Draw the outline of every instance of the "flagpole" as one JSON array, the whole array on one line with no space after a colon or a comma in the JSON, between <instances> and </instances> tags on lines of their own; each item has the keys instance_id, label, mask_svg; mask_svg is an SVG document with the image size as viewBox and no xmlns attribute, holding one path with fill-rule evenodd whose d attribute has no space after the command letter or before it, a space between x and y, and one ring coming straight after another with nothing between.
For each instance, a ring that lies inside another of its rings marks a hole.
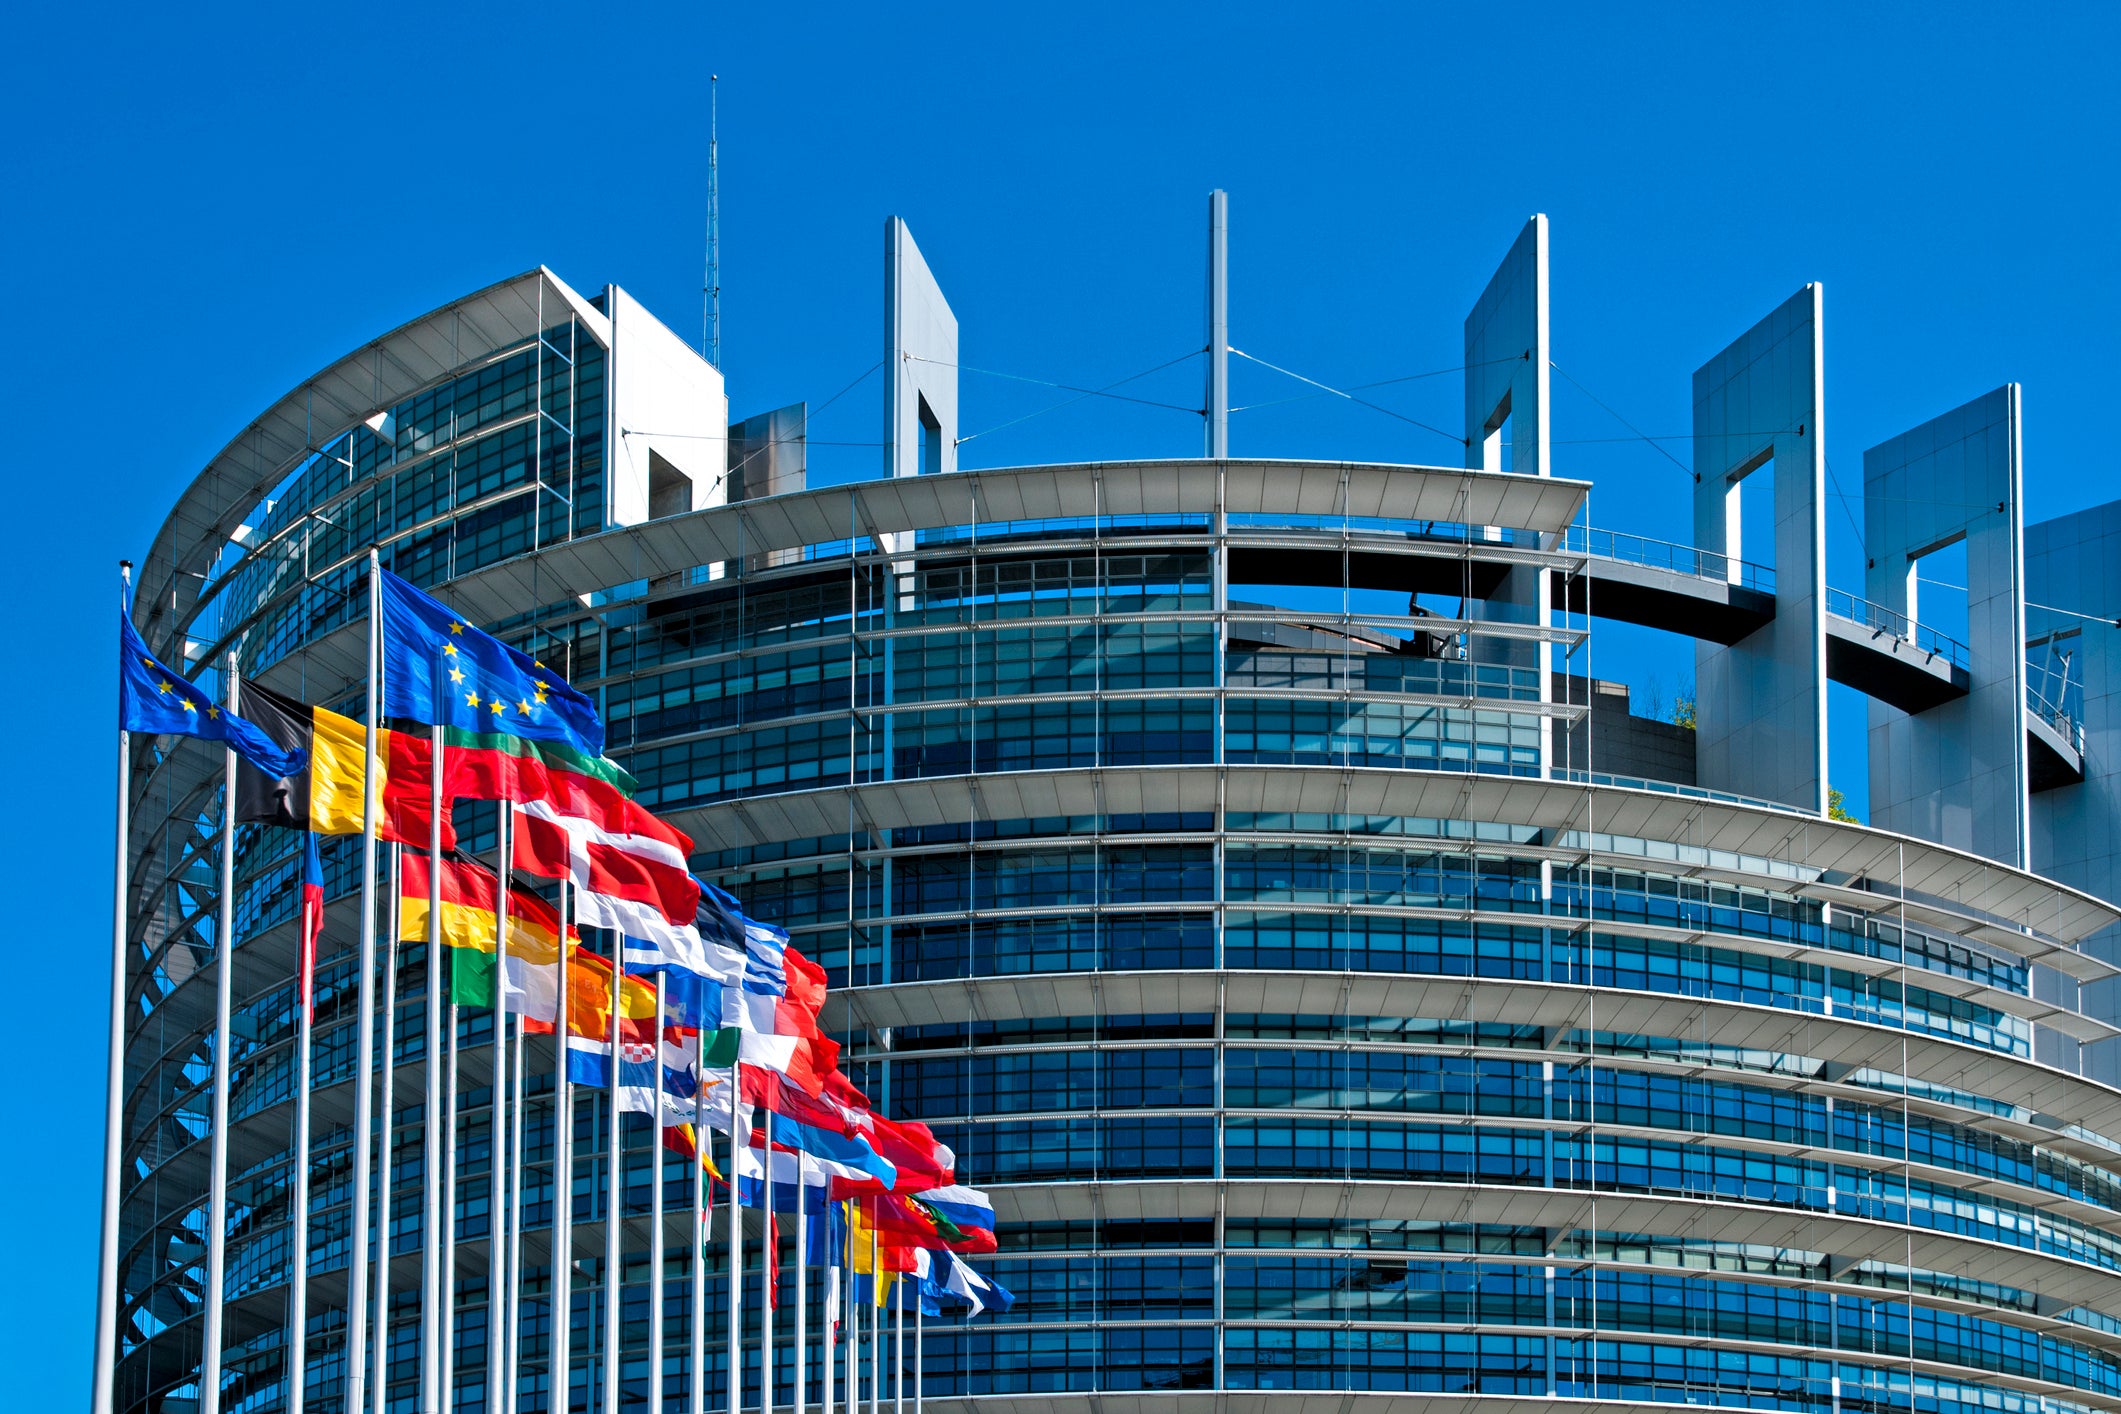
<instances>
[{"instance_id":1,"label":"flagpole","mask_svg":"<svg viewBox=\"0 0 2121 1414\"><path fill-rule=\"evenodd\" d=\"M741 1299L743 1280L743 1247L740 1193L741 1153L748 1136L740 1136L742 1101L742 1066L740 1057L731 1065L730 1162L727 1181L729 1190L727 1316L728 1414L741 1414L743 1389L741 1335Z\"/></svg>"},{"instance_id":2,"label":"flagpole","mask_svg":"<svg viewBox=\"0 0 2121 1414\"><path fill-rule=\"evenodd\" d=\"M694 1072L695 1082L690 1242L689 1365L688 1414L705 1414L705 1254L708 1234L705 1218L706 1160L708 1139L704 1101L705 1015L697 1015L694 1039Z\"/></svg>"},{"instance_id":3,"label":"flagpole","mask_svg":"<svg viewBox=\"0 0 2121 1414\"><path fill-rule=\"evenodd\" d=\"M894 1414L904 1414L905 1374L905 1294L907 1283L902 1272L891 1282L894 1295L894 1343L893 1402Z\"/></svg>"},{"instance_id":4,"label":"flagpole","mask_svg":"<svg viewBox=\"0 0 2121 1414\"><path fill-rule=\"evenodd\" d=\"M762 1106L764 1146L762 1150L762 1230L761 1249L762 1271L760 1335L761 1343L761 1391L760 1414L773 1414L775 1377L774 1360L774 1328L777 1302L778 1248L774 1203L773 1162L773 1112L771 1104Z\"/></svg>"},{"instance_id":5,"label":"flagpole","mask_svg":"<svg viewBox=\"0 0 2121 1414\"><path fill-rule=\"evenodd\" d=\"M213 1042L207 1266L203 1312L203 1347L199 1399L200 1414L219 1414L223 1345L227 1209L227 1139L232 999L236 756L232 747L224 747L223 801L216 936L215 1030ZM231 650L225 658L227 712L236 712L239 687L235 654Z\"/></svg>"},{"instance_id":6,"label":"flagpole","mask_svg":"<svg viewBox=\"0 0 2121 1414\"><path fill-rule=\"evenodd\" d=\"M843 1201L841 1206L843 1234L841 1247L846 1271L845 1290L843 1298L845 1308L844 1377L847 1414L859 1414L860 1398L860 1327L851 1236L847 1231L851 1206Z\"/></svg>"},{"instance_id":7,"label":"flagpole","mask_svg":"<svg viewBox=\"0 0 2121 1414\"><path fill-rule=\"evenodd\" d=\"M508 1215L508 1265L506 1351L504 1361L505 1394L503 1408L506 1414L517 1414L521 1395L520 1361L523 1294L522 1233L525 1178L525 1134L529 1125L525 1094L525 1073L528 1057L524 1014L519 1011L513 1013L510 1028L511 1063L510 1068L510 1197Z\"/></svg>"},{"instance_id":8,"label":"flagpole","mask_svg":"<svg viewBox=\"0 0 2121 1414\"><path fill-rule=\"evenodd\" d=\"M924 1304L917 1301L915 1308L915 1350L913 1366L914 1414L922 1414L923 1404L923 1330Z\"/></svg>"},{"instance_id":9,"label":"flagpole","mask_svg":"<svg viewBox=\"0 0 2121 1414\"><path fill-rule=\"evenodd\" d=\"M880 1414L882 1383L882 1368L881 1359L883 1339L882 1302L878 1299L882 1277L880 1262L880 1243L875 1227L869 1228L871 1291L869 1304L870 1352L870 1414Z\"/></svg>"},{"instance_id":10,"label":"flagpole","mask_svg":"<svg viewBox=\"0 0 2121 1414\"><path fill-rule=\"evenodd\" d=\"M507 1344L508 1274L507 1264L508 1133L512 1119L505 1103L508 1066L507 1030L508 998L509 831L512 809L504 802L498 813L496 852L496 929L495 982L491 1052L490 1105L486 1401L486 1414L500 1414L505 1396Z\"/></svg>"},{"instance_id":11,"label":"flagpole","mask_svg":"<svg viewBox=\"0 0 2121 1414\"><path fill-rule=\"evenodd\" d=\"M621 1018L623 1007L623 935L614 934L609 1019L609 1091L606 1140L608 1153L603 1267L604 1289L602 1373L602 1408L605 1414L619 1414L621 1271L622 1178L622 1131L620 1114Z\"/></svg>"},{"instance_id":12,"label":"flagpole","mask_svg":"<svg viewBox=\"0 0 2121 1414\"><path fill-rule=\"evenodd\" d=\"M661 1145L663 1120L662 1040L664 1024L664 974L660 969L653 974L654 1028L651 1056L651 1078L655 1106L650 1140L651 1172L651 1217L649 1255L649 1332L647 1414L663 1414L663 1359L665 1308L664 1273L665 1254L664 1209L664 1168ZM620 953L623 959L624 946L621 942Z\"/></svg>"},{"instance_id":13,"label":"flagpole","mask_svg":"<svg viewBox=\"0 0 2121 1414\"><path fill-rule=\"evenodd\" d=\"M108 1020L104 1162L99 1261L97 1327L90 1414L113 1414L119 1295L119 1217L123 1139L124 1046L128 981L128 908L130 733L121 725L118 730L115 863L110 1000ZM131 562L120 560L121 581L129 591Z\"/></svg>"},{"instance_id":14,"label":"flagpole","mask_svg":"<svg viewBox=\"0 0 2121 1414\"><path fill-rule=\"evenodd\" d=\"M306 1409L306 1342L309 1241L311 1104L313 1055L314 961L305 931L302 960L308 965L309 974L298 982L297 1074L294 1098L293 1169L291 1268L287 1311L286 1382L285 1408L292 1414L303 1414ZM301 926L305 930L310 926L306 915ZM305 860L309 842L306 838L303 846Z\"/></svg>"},{"instance_id":15,"label":"flagpole","mask_svg":"<svg viewBox=\"0 0 2121 1414\"><path fill-rule=\"evenodd\" d=\"M384 1062L380 1086L380 1177L376 1210L377 1242L376 1296L372 1384L377 1409L387 1406L391 1245L390 1236L394 1134L395 1026L399 953L395 902L385 948L381 1046ZM394 902L402 892L402 844L392 845L389 868L389 896Z\"/></svg>"},{"instance_id":16,"label":"flagpole","mask_svg":"<svg viewBox=\"0 0 2121 1414\"><path fill-rule=\"evenodd\" d=\"M355 1042L356 1062L352 1156L353 1160L346 1341L345 1414L364 1414L365 1396L371 1159L375 948L377 939L376 901L377 831L380 809L379 795L378 738L381 589L379 553L372 547L368 556L368 615L367 676L364 721L363 819L358 960L358 1004Z\"/></svg>"},{"instance_id":17,"label":"flagpole","mask_svg":"<svg viewBox=\"0 0 2121 1414\"><path fill-rule=\"evenodd\" d=\"M451 998L445 1003L445 1074L441 1242L440 1274L441 1332L438 1367L441 1414L454 1414L456 1371L455 1350L456 1305L459 1093L459 1007L453 996L454 955L437 946L437 961L445 964L450 973ZM439 912L430 912L430 919L439 919ZM433 926L430 933L439 933L439 926Z\"/></svg>"},{"instance_id":18,"label":"flagpole","mask_svg":"<svg viewBox=\"0 0 2121 1414\"><path fill-rule=\"evenodd\" d=\"M806 1395L807 1283L806 1271L807 1257L807 1193L804 1155L799 1152L794 1155L797 1172L797 1202L794 1250L795 1306L793 1341L794 1358L791 1414L805 1414Z\"/></svg>"},{"instance_id":19,"label":"flagpole","mask_svg":"<svg viewBox=\"0 0 2121 1414\"><path fill-rule=\"evenodd\" d=\"M826 1284L821 1305L821 1327L822 1355L820 1375L820 1414L834 1414L834 1386L835 1326L838 1316L840 1281L840 1269L837 1263L829 1263L826 1268ZM832 1256L829 1245L830 1230L828 1221L828 1256Z\"/></svg>"},{"instance_id":20,"label":"flagpole","mask_svg":"<svg viewBox=\"0 0 2121 1414\"><path fill-rule=\"evenodd\" d=\"M559 947L560 958L555 1025L555 1099L554 1200L549 1259L549 1306L551 1326L547 1414L571 1414L572 1175L573 1171L572 1121L573 1105L568 1066L571 1009L570 964L568 953L569 907L568 879L560 879L558 891Z\"/></svg>"},{"instance_id":21,"label":"flagpole","mask_svg":"<svg viewBox=\"0 0 2121 1414\"><path fill-rule=\"evenodd\" d=\"M443 1229L441 1211L440 1158L444 1131L442 1109L442 983L440 878L445 746L443 728L438 722L430 727L430 822L428 848L428 941L425 946L426 995L424 1012L425 1058L422 1153L421 1394L418 1407L422 1414L442 1414L442 1344L449 1336L441 1288ZM442 674L435 672L437 699Z\"/></svg>"}]
</instances>

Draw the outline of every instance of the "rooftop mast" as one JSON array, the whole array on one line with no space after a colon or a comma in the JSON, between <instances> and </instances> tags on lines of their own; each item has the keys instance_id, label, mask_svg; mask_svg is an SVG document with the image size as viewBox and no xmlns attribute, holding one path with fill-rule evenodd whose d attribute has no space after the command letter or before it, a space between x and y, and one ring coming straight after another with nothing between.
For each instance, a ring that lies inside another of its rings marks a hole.
<instances>
[{"instance_id":1,"label":"rooftop mast","mask_svg":"<svg viewBox=\"0 0 2121 1414\"><path fill-rule=\"evenodd\" d=\"M710 131L708 163L705 271L703 285L702 355L713 367L720 368L719 261L717 91L718 75L710 75Z\"/></svg>"}]
</instances>

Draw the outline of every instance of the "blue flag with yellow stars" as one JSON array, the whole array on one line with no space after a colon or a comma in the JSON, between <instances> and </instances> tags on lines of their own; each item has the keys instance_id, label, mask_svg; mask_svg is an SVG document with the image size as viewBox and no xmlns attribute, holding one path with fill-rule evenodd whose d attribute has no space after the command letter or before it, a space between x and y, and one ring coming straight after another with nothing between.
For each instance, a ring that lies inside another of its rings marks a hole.
<instances>
[{"instance_id":1,"label":"blue flag with yellow stars","mask_svg":"<svg viewBox=\"0 0 2121 1414\"><path fill-rule=\"evenodd\" d=\"M476 628L442 604L393 574L381 570L384 715L472 732L501 734L567 744L596 758L603 755L604 729L591 699L527 655Z\"/></svg>"},{"instance_id":2,"label":"blue flag with yellow stars","mask_svg":"<svg viewBox=\"0 0 2121 1414\"><path fill-rule=\"evenodd\" d=\"M121 583L119 683L120 726L123 730L187 736L223 742L270 779L299 774L307 765L305 752L280 748L260 727L219 707L187 679L152 655L130 617L127 591Z\"/></svg>"}]
</instances>

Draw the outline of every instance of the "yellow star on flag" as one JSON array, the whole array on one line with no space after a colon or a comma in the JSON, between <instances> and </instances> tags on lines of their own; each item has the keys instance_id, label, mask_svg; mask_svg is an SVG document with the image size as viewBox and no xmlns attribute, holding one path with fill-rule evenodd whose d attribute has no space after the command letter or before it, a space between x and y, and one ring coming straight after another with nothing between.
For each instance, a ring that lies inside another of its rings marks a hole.
<instances>
[{"instance_id":1,"label":"yellow star on flag","mask_svg":"<svg viewBox=\"0 0 2121 1414\"><path fill-rule=\"evenodd\" d=\"M164 695L168 694L174 690L172 684L165 680L159 684L158 692Z\"/></svg>"},{"instance_id":2,"label":"yellow star on flag","mask_svg":"<svg viewBox=\"0 0 2121 1414\"><path fill-rule=\"evenodd\" d=\"M504 704L498 699L494 699L489 704L491 710L494 715L498 716L502 714L504 710Z\"/></svg>"},{"instance_id":3,"label":"yellow star on flag","mask_svg":"<svg viewBox=\"0 0 2121 1414\"><path fill-rule=\"evenodd\" d=\"M198 707L192 700L187 697L180 697L180 704L184 710L190 713L196 713Z\"/></svg>"},{"instance_id":4,"label":"yellow star on flag","mask_svg":"<svg viewBox=\"0 0 2121 1414\"><path fill-rule=\"evenodd\" d=\"M443 646L442 651L445 656L456 657L457 651L454 645L445 643Z\"/></svg>"},{"instance_id":5,"label":"yellow star on flag","mask_svg":"<svg viewBox=\"0 0 2121 1414\"><path fill-rule=\"evenodd\" d=\"M208 709L208 715L210 719L218 719L220 712L218 706L210 706Z\"/></svg>"},{"instance_id":6,"label":"yellow star on flag","mask_svg":"<svg viewBox=\"0 0 2121 1414\"><path fill-rule=\"evenodd\" d=\"M466 701L467 705L476 708L480 703L479 697L475 691L466 694Z\"/></svg>"},{"instance_id":7,"label":"yellow star on flag","mask_svg":"<svg viewBox=\"0 0 2121 1414\"><path fill-rule=\"evenodd\" d=\"M450 680L454 683L461 683L464 679L464 674L460 669L452 668L449 673Z\"/></svg>"},{"instance_id":8,"label":"yellow star on flag","mask_svg":"<svg viewBox=\"0 0 2121 1414\"><path fill-rule=\"evenodd\" d=\"M518 712L524 715L529 715L531 711L531 704L527 701L523 701L519 700L518 707Z\"/></svg>"},{"instance_id":9,"label":"yellow star on flag","mask_svg":"<svg viewBox=\"0 0 2121 1414\"><path fill-rule=\"evenodd\" d=\"M464 625L460 622L453 621L450 626L450 630L453 635L461 635Z\"/></svg>"}]
</instances>

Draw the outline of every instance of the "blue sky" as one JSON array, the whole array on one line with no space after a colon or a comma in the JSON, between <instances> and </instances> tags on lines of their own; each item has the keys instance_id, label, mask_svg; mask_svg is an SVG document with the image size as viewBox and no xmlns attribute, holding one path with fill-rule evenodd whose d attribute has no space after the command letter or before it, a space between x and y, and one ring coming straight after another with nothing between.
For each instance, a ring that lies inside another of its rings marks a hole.
<instances>
[{"instance_id":1,"label":"blue sky","mask_svg":"<svg viewBox=\"0 0 2121 1414\"><path fill-rule=\"evenodd\" d=\"M1691 370L1808 280L1825 282L1828 460L1843 490L1860 491L1862 450L2005 381L2025 384L2028 518L2039 519L2121 496L2102 425L2116 371L2114 10L2061 8L2017 16L1957 6L1597 7L1005 7L747 7L478 7L441 15L387 4L364 7L43 7L17 15L0 71L9 155L0 255L12 279L6 561L39 604L14 699L28 710L7 834L30 929L63 920L17 975L15 1064L29 1083L7 1087L0 1209L15 1217L13 1277L0 1285L0 1410L83 1396L92 1310L109 880L108 608L114 560L142 554L178 489L255 413L336 355L455 295L542 262L581 289L623 283L683 334L698 330L708 72L722 74L724 353L735 415L833 396L880 356L882 219L907 217L960 317L967 365L1030 379L1101 385L1182 355L1201 342L1205 193L1232 192L1232 341L1257 356L1341 387L1456 367L1464 314L1529 212L1552 218L1555 469L1595 479L1594 522L1686 540L1690 481L1595 399L1687 461ZM1198 452L1197 417L1094 399L971 440L966 465ZM1324 396L1237 415L1236 453L1452 463L1456 442ZM812 423L814 476L844 480L879 465L880 396L871 377ZM1593 670L1677 691L1691 658L1654 634L1601 631ZM967 372L961 433L977 433L1060 400L1050 388ZM1460 419L1456 373L1377 390L1400 416L1452 428ZM1836 698L1833 779L1862 799L1861 708ZM1861 588L1856 531L1829 508L1830 581ZM1292 397L1305 387L1239 362L1236 403ZM1142 398L1193 404L1197 363L1135 384Z\"/></svg>"}]
</instances>

